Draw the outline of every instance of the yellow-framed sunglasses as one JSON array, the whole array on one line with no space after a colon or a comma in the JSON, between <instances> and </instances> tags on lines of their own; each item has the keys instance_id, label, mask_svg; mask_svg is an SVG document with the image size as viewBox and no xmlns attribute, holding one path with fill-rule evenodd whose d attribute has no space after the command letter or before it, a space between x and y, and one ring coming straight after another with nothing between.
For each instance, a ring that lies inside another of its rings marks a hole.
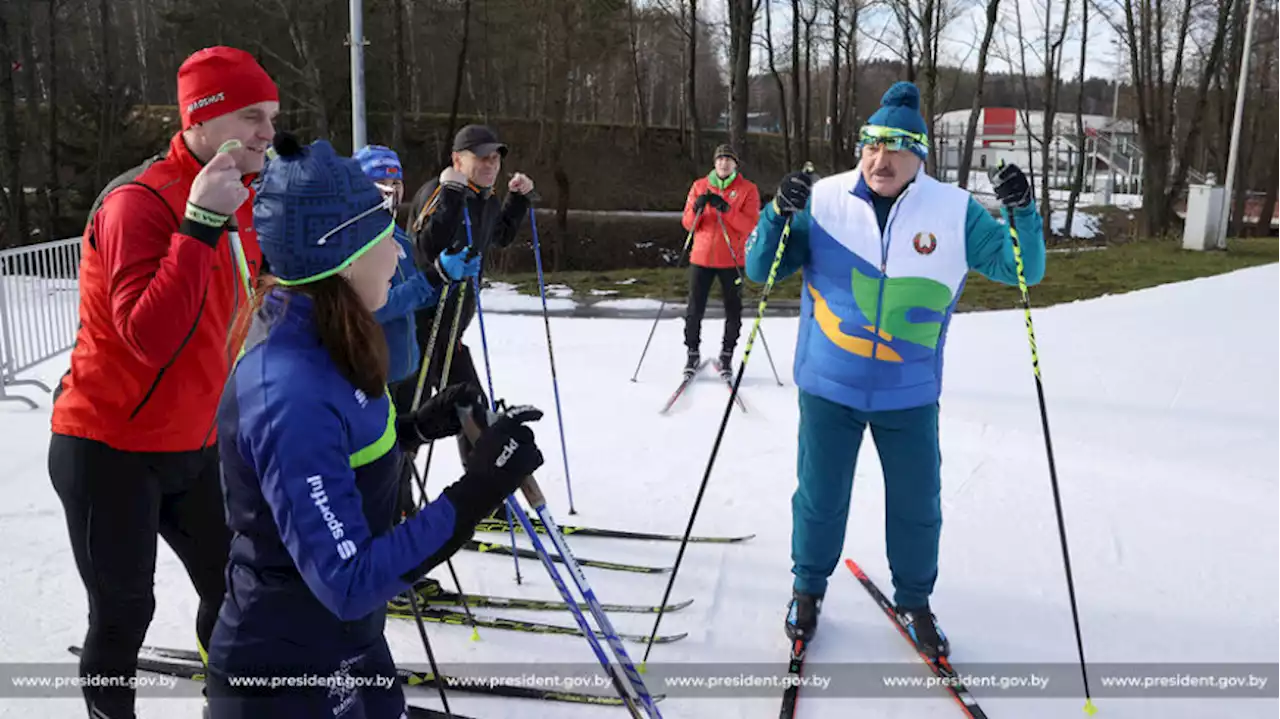
<instances>
[{"instance_id":1,"label":"yellow-framed sunglasses","mask_svg":"<svg viewBox=\"0 0 1280 719\"><path fill-rule=\"evenodd\" d=\"M927 154L929 146L928 137L921 133L913 133L901 129L882 126L868 125L861 129L859 140L860 146L876 146L889 151L913 150Z\"/></svg>"}]
</instances>

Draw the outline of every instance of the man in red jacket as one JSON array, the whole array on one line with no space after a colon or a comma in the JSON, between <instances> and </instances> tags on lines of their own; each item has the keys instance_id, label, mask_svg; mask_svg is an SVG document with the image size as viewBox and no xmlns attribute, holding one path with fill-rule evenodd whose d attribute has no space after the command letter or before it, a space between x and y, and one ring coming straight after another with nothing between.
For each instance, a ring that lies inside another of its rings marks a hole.
<instances>
[{"instance_id":1,"label":"man in red jacket","mask_svg":"<svg viewBox=\"0 0 1280 719\"><path fill-rule=\"evenodd\" d=\"M738 156L729 145L721 145L716 150L714 171L694 182L689 192L683 216L683 226L694 233L694 245L690 255L690 289L685 324L685 341L688 351L685 375L693 375L700 366L700 331L709 291L714 280L719 278L725 309L725 325L721 352L716 363L721 376L730 377L734 349L740 333L742 308L741 289L746 240L755 227L760 214L758 187L740 174Z\"/></svg>"},{"instance_id":2,"label":"man in red jacket","mask_svg":"<svg viewBox=\"0 0 1280 719\"><path fill-rule=\"evenodd\" d=\"M178 70L178 97L183 129L172 138L166 151L111 181L94 203L82 238L80 326L68 370L55 394L48 463L51 480L65 510L73 555L87 593L89 614L80 675L131 678L154 610L153 579L159 534L183 563L200 598L196 628L201 647L207 646L225 590L223 575L231 538L225 523L214 430L217 405L236 352L227 335L236 311L248 302L247 287L257 273L261 256L253 229L250 181L262 168L279 107L277 87L250 54L225 46L194 52ZM92 718L133 718L135 691L127 686L89 686L82 689ZM238 247L226 230L238 225ZM234 149L218 152L230 140Z\"/></svg>"}]
</instances>

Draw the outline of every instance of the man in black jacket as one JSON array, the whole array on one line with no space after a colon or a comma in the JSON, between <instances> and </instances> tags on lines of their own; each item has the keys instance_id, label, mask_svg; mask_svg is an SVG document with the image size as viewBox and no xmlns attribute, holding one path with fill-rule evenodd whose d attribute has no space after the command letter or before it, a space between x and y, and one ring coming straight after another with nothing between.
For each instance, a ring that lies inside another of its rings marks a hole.
<instances>
[{"instance_id":1,"label":"man in black jacket","mask_svg":"<svg viewBox=\"0 0 1280 719\"><path fill-rule=\"evenodd\" d=\"M456 134L453 146L452 164L418 190L411 201L410 228L419 267L431 267L439 255L447 250L472 244L482 255L490 247L506 247L514 240L522 220L529 210L533 181L521 173L514 174L508 183L506 198L500 202L494 191L502 160L509 151L490 127L469 124ZM461 382L470 382L482 388L485 384L478 376L468 348L461 340L475 312L474 287L468 288L448 379L442 383L441 376L450 332L461 287L454 287L446 300L419 312L416 319L419 352L425 353L437 311L444 313L427 377L428 386L437 388Z\"/></svg>"}]
</instances>

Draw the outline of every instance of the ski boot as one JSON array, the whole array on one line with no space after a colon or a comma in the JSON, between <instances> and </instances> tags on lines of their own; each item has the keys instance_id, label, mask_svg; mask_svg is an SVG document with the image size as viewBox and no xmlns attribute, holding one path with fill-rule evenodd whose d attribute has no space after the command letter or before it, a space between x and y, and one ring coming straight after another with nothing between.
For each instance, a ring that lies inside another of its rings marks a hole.
<instances>
[{"instance_id":1,"label":"ski boot","mask_svg":"<svg viewBox=\"0 0 1280 719\"><path fill-rule=\"evenodd\" d=\"M733 354L731 350L726 350L721 353L718 358L718 370L722 378L728 381L732 382L733 378L732 374L733 358Z\"/></svg>"},{"instance_id":2,"label":"ski boot","mask_svg":"<svg viewBox=\"0 0 1280 719\"><path fill-rule=\"evenodd\" d=\"M801 593L793 590L793 596L789 606L787 617L784 625L787 636L793 641L801 640L807 642L812 639L815 633L823 599L821 596Z\"/></svg>"},{"instance_id":3,"label":"ski boot","mask_svg":"<svg viewBox=\"0 0 1280 719\"><path fill-rule=\"evenodd\" d=\"M691 378L696 374L701 365L700 354L698 350L694 349L688 350L687 360L684 368L683 373L686 378Z\"/></svg>"},{"instance_id":4,"label":"ski boot","mask_svg":"<svg viewBox=\"0 0 1280 719\"><path fill-rule=\"evenodd\" d=\"M899 608L899 612L905 621L908 633L921 653L932 660L949 656L950 650L949 642L937 623L936 617L931 611L928 604L920 607L908 608Z\"/></svg>"}]
</instances>

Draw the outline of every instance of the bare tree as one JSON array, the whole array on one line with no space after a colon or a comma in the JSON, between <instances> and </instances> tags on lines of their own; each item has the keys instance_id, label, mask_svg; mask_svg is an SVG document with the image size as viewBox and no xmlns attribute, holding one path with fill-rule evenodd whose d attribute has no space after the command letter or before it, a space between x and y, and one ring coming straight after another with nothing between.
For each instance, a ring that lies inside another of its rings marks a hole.
<instances>
[{"instance_id":1,"label":"bare tree","mask_svg":"<svg viewBox=\"0 0 1280 719\"><path fill-rule=\"evenodd\" d=\"M770 72L776 84L780 108L780 112L778 116L781 120L780 125L783 137L784 165L788 168L792 167L792 150L789 129L786 92L782 79L776 65L774 45L772 39L771 0L765 0L765 11L766 27L764 35L764 40Z\"/></svg>"},{"instance_id":2,"label":"bare tree","mask_svg":"<svg viewBox=\"0 0 1280 719\"><path fill-rule=\"evenodd\" d=\"M745 159L749 152L746 142L747 121L750 94L749 78L752 30L760 0L727 0L730 31L730 92L729 141Z\"/></svg>"},{"instance_id":3,"label":"bare tree","mask_svg":"<svg viewBox=\"0 0 1280 719\"><path fill-rule=\"evenodd\" d=\"M1189 91L1182 84L1187 45L1191 32L1194 2L1183 0L1174 30L1170 32L1166 24L1165 0L1119 0L1120 21L1104 17L1114 27L1119 27L1128 50L1137 108L1136 116L1144 161L1143 206L1142 214L1145 233L1156 235L1165 233L1172 223L1174 202L1186 187L1190 160L1201 134L1209 85L1222 60L1225 32L1235 0L1214 0L1213 29L1208 50L1200 63L1200 74L1195 86L1188 127L1175 161L1174 148L1177 144L1177 98ZM1172 70L1166 71L1166 40L1172 34L1174 42Z\"/></svg>"},{"instance_id":4,"label":"bare tree","mask_svg":"<svg viewBox=\"0 0 1280 719\"><path fill-rule=\"evenodd\" d=\"M458 127L458 118L462 84L467 67L468 53L470 34L470 26L471 0L462 0L463 13L462 24L462 32L457 57L448 128L445 137L451 139Z\"/></svg>"},{"instance_id":5,"label":"bare tree","mask_svg":"<svg viewBox=\"0 0 1280 719\"><path fill-rule=\"evenodd\" d=\"M405 23L404 0L392 0L391 6L392 14L392 33L395 52L395 65L392 71L392 89L391 140L393 148L402 148L404 144L404 118L405 90L409 84L408 75L409 69L405 49L404 27Z\"/></svg>"},{"instance_id":6,"label":"bare tree","mask_svg":"<svg viewBox=\"0 0 1280 719\"><path fill-rule=\"evenodd\" d=\"M987 65L993 36L998 20L999 0L988 0L986 8L986 25L979 51L977 66L976 90L965 132L958 173L959 188L968 188L968 177L971 167L977 126L983 103Z\"/></svg>"},{"instance_id":7,"label":"bare tree","mask_svg":"<svg viewBox=\"0 0 1280 719\"><path fill-rule=\"evenodd\" d=\"M1082 2L1080 10L1081 29L1080 52L1077 80L1077 100L1075 117L1076 133L1076 161L1066 213L1064 235L1068 240L1071 236L1076 205L1084 183L1084 175L1087 139L1083 122L1084 106L1084 87L1088 40L1088 24L1089 10L1087 2Z\"/></svg>"},{"instance_id":8,"label":"bare tree","mask_svg":"<svg viewBox=\"0 0 1280 719\"><path fill-rule=\"evenodd\" d=\"M25 198L21 178L21 154L22 145L18 128L16 108L16 93L13 72L13 64L16 57L11 38L6 9L0 7L0 102L4 127L5 160L4 167L7 182L6 223L10 243L16 245L25 242L28 232Z\"/></svg>"},{"instance_id":9,"label":"bare tree","mask_svg":"<svg viewBox=\"0 0 1280 719\"><path fill-rule=\"evenodd\" d=\"M841 54L840 5L840 0L832 0L831 6L832 18L832 58L828 110L830 127L831 166L834 171L839 167L841 158L843 154L843 134L841 129L840 102L840 67L839 62Z\"/></svg>"}]
</instances>

